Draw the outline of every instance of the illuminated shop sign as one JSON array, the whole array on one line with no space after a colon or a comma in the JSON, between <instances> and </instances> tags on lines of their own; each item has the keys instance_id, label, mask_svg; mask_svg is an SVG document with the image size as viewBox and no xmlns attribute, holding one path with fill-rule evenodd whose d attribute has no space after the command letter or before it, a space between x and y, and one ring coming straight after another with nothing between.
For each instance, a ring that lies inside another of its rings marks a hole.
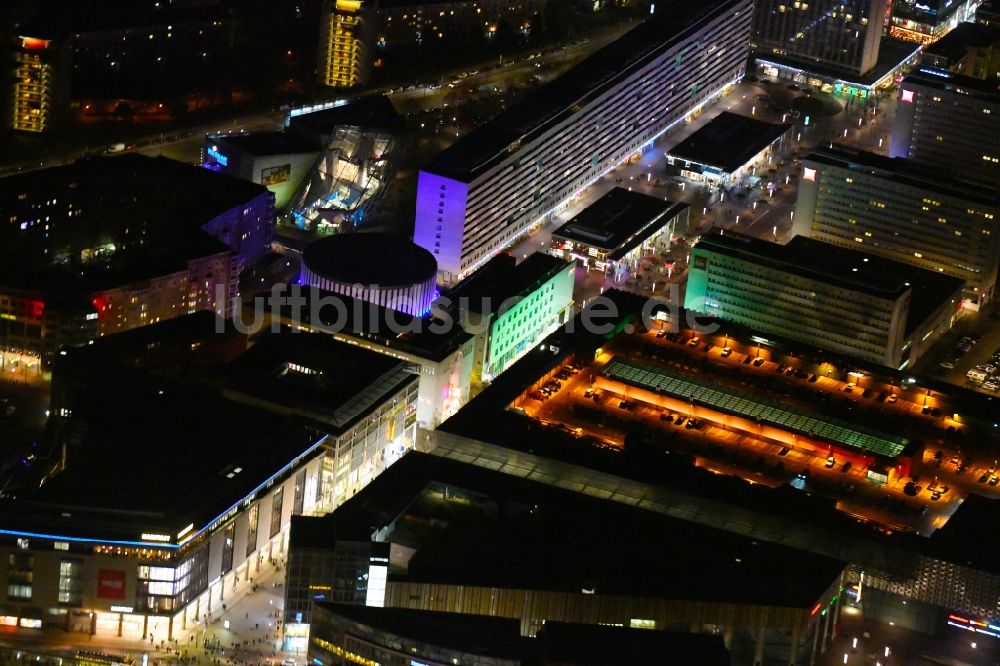
<instances>
[{"instance_id":1,"label":"illuminated shop sign","mask_svg":"<svg viewBox=\"0 0 1000 666\"><path fill-rule=\"evenodd\" d=\"M141 539L145 541L162 542L170 542L171 538L169 535L153 533L142 533Z\"/></svg>"},{"instance_id":2,"label":"illuminated shop sign","mask_svg":"<svg viewBox=\"0 0 1000 666\"><path fill-rule=\"evenodd\" d=\"M214 159L219 165L224 166L228 166L228 157L221 153L216 145L213 145L208 148L206 152L208 156Z\"/></svg>"},{"instance_id":3,"label":"illuminated shop sign","mask_svg":"<svg viewBox=\"0 0 1000 666\"><path fill-rule=\"evenodd\" d=\"M984 634L996 638L1000 638L1000 626L979 620L964 617L951 614L948 618L947 624L954 627L979 634Z\"/></svg>"}]
</instances>

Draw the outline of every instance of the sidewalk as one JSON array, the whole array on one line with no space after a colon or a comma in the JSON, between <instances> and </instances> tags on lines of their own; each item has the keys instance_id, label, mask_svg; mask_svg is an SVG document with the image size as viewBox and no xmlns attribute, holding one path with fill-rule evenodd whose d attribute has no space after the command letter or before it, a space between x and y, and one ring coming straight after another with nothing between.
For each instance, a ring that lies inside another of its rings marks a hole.
<instances>
[{"instance_id":1,"label":"sidewalk","mask_svg":"<svg viewBox=\"0 0 1000 666\"><path fill-rule=\"evenodd\" d=\"M130 655L136 662L136 666L174 666L178 664L250 666L275 665L293 657L293 653L284 651L281 646L283 612L284 570L265 565L259 576L253 577L254 590L249 579L243 579L227 589L227 596L206 620L190 622L185 630L175 621L174 640L170 642L152 632L146 640L102 634L92 635L54 630L17 630L0 638L0 646L59 657L70 658L80 650L104 652L117 655Z\"/></svg>"}]
</instances>

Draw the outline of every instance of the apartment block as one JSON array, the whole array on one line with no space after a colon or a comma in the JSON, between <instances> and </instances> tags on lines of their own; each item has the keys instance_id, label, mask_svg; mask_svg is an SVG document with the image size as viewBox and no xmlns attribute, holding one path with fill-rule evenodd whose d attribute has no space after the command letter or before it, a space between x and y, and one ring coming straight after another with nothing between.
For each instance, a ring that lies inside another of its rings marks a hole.
<instances>
[{"instance_id":1,"label":"apartment block","mask_svg":"<svg viewBox=\"0 0 1000 666\"><path fill-rule=\"evenodd\" d=\"M992 298L1000 259L1000 234L995 231L995 220L1000 214L1000 196L994 189L953 178L940 170L925 167L908 160L888 157L835 145L816 150L804 158L793 232L958 278L966 282L963 300L964 307L976 310Z\"/></svg>"}]
</instances>

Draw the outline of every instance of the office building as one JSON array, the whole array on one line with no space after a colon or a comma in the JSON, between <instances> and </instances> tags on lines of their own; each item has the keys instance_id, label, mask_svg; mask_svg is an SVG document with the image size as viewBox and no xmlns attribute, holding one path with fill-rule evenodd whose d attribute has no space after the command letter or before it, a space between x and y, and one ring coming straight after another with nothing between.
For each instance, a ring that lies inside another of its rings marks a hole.
<instances>
[{"instance_id":1,"label":"office building","mask_svg":"<svg viewBox=\"0 0 1000 666\"><path fill-rule=\"evenodd\" d=\"M1000 92L995 81L986 81L931 68L921 67L908 75L899 86L899 102L892 127L890 154L894 157L904 157L952 172L964 179L980 181L995 186L1000 184L1000 106Z\"/></svg>"},{"instance_id":2,"label":"office building","mask_svg":"<svg viewBox=\"0 0 1000 666\"><path fill-rule=\"evenodd\" d=\"M326 513L359 490L414 445L417 379L407 363L334 341L327 336L285 333L268 335L233 360L218 359L206 369L203 349L191 343L186 355L201 362L162 374L160 363L136 363L136 357L156 355L156 342L149 331L137 331L149 345L138 351L130 340L119 352L114 335L60 357L53 381L61 387L53 406L53 438L40 445L54 453L38 469L47 481L0 503L0 557L14 564L0 571L5 596L1 614L21 626L50 627L96 636L172 640L175 632L220 615L236 590L284 552L291 516ZM215 323L208 320L204 338L214 346ZM169 345L174 326L161 331ZM185 354L182 347L171 352L172 359Z\"/></svg>"},{"instance_id":3,"label":"office building","mask_svg":"<svg viewBox=\"0 0 1000 666\"><path fill-rule=\"evenodd\" d=\"M371 0L326 0L328 6L321 12L318 81L321 85L334 88L354 88L366 83L371 73L372 61L371 52L374 48L376 24L375 3Z\"/></svg>"},{"instance_id":4,"label":"office building","mask_svg":"<svg viewBox=\"0 0 1000 666\"><path fill-rule=\"evenodd\" d=\"M99 336L206 309L227 317L237 294L240 269L257 262L269 252L273 223L272 196L265 188L168 159L129 155L120 157L84 159L73 164L16 175L0 180L0 243L0 307L5 315L0 323L0 345L39 357L47 364L60 346L85 343Z\"/></svg>"},{"instance_id":5,"label":"office building","mask_svg":"<svg viewBox=\"0 0 1000 666\"><path fill-rule=\"evenodd\" d=\"M274 195L274 207L279 210L285 209L300 186L315 165L320 154L320 145L289 132L263 132L246 134L208 134L203 148L202 165L210 169L264 186Z\"/></svg>"},{"instance_id":6,"label":"office building","mask_svg":"<svg viewBox=\"0 0 1000 666\"><path fill-rule=\"evenodd\" d=\"M412 452L329 516L300 519L321 525L332 551L338 542L369 543L387 553L385 588L373 599L369 574L366 607L379 606L406 617L429 611L443 621L448 613L515 620L517 633L545 642L544 629L551 623L602 625L634 629L715 634L730 651L752 654L754 664L781 653L786 664L808 663L818 652L819 637L836 603L846 564L835 559L709 527L609 499L597 499L582 492L443 457ZM326 665L344 645L325 606L317 605L311 620L321 623L309 649ZM309 565L289 574L288 593L311 581L319 598L334 581ZM714 663L722 646L704 643L706 663ZM286 611L296 617L300 607L286 594ZM367 566L370 556L360 553L355 566ZM296 558L297 541L290 542L289 560Z\"/></svg>"},{"instance_id":7,"label":"office building","mask_svg":"<svg viewBox=\"0 0 1000 666\"><path fill-rule=\"evenodd\" d=\"M556 329L572 319L575 263L536 252L517 265L515 257L505 254L497 256L460 283L448 295L453 306L459 307L460 322L476 335L471 382L475 386L490 382Z\"/></svg>"},{"instance_id":8,"label":"office building","mask_svg":"<svg viewBox=\"0 0 1000 666\"><path fill-rule=\"evenodd\" d=\"M964 22L975 20L976 12L979 3L975 0L894 0L892 4L889 34L894 37L931 46L937 40L944 38L952 30Z\"/></svg>"},{"instance_id":9,"label":"office building","mask_svg":"<svg viewBox=\"0 0 1000 666\"><path fill-rule=\"evenodd\" d=\"M793 231L821 241L855 249L961 279L965 282L963 306L975 311L993 297L1000 255L1000 243L994 220L1000 213L1000 198L995 190L948 177L941 169L926 168L903 159L886 157L841 146L817 148L802 160L803 173L799 186Z\"/></svg>"},{"instance_id":10,"label":"office building","mask_svg":"<svg viewBox=\"0 0 1000 666\"><path fill-rule=\"evenodd\" d=\"M419 174L414 242L435 253L442 282L454 284L544 221L548 213L604 173L653 142L669 128L713 100L743 75L752 4L744 0L724 0L708 3L682 3L654 15L559 78L464 137L433 159Z\"/></svg>"},{"instance_id":11,"label":"office building","mask_svg":"<svg viewBox=\"0 0 1000 666\"><path fill-rule=\"evenodd\" d=\"M792 125L769 123L726 111L714 118L678 144L666 151L667 161L681 175L690 180L728 187L733 187L747 178L755 178L758 168L765 172L772 161L772 156L777 156L787 148L790 140Z\"/></svg>"},{"instance_id":12,"label":"office building","mask_svg":"<svg viewBox=\"0 0 1000 666\"><path fill-rule=\"evenodd\" d=\"M550 254L564 259L574 259L586 269L601 271L620 279L636 269L644 258L650 255L661 255L667 252L675 233L682 232L687 228L689 210L687 204L671 202L620 187L616 187L553 232Z\"/></svg>"},{"instance_id":13,"label":"office building","mask_svg":"<svg viewBox=\"0 0 1000 666\"><path fill-rule=\"evenodd\" d=\"M436 281L437 265L431 253L408 240L381 233L363 233L355 232L329 236L315 241L308 245L303 253L300 283L415 316L429 313L432 303L438 294Z\"/></svg>"},{"instance_id":14,"label":"office building","mask_svg":"<svg viewBox=\"0 0 1000 666\"><path fill-rule=\"evenodd\" d=\"M804 342L831 352L895 368L910 367L933 342L950 329L961 305L964 280L798 235L785 246L719 231L703 236L692 250L684 307L742 325L766 335L773 334Z\"/></svg>"},{"instance_id":15,"label":"office building","mask_svg":"<svg viewBox=\"0 0 1000 666\"><path fill-rule=\"evenodd\" d=\"M817 66L857 75L867 72L875 66L879 58L879 49L887 0L825 0L811 1L763 0L756 5L750 44L756 53L766 59L776 56L795 62L807 70Z\"/></svg>"}]
</instances>

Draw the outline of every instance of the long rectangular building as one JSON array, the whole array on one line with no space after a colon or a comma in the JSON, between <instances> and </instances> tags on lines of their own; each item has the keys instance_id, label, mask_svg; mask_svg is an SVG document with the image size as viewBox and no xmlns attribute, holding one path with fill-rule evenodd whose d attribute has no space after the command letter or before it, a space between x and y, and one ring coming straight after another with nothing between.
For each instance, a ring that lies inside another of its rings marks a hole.
<instances>
[{"instance_id":1,"label":"long rectangular building","mask_svg":"<svg viewBox=\"0 0 1000 666\"><path fill-rule=\"evenodd\" d=\"M744 72L752 8L750 0L718 0L708 3L674 3L491 122L476 129L437 156L419 175L414 241L434 253L442 281L450 284L473 271L533 228L558 205L728 88Z\"/></svg>"},{"instance_id":2,"label":"long rectangular building","mask_svg":"<svg viewBox=\"0 0 1000 666\"><path fill-rule=\"evenodd\" d=\"M962 279L966 284L963 304L968 308L977 309L992 297L1000 258L1000 234L993 233L994 217L1000 215L1000 196L992 189L961 181L910 162L836 145L817 149L804 159L793 231L823 241L864 251Z\"/></svg>"},{"instance_id":3,"label":"long rectangular building","mask_svg":"<svg viewBox=\"0 0 1000 666\"><path fill-rule=\"evenodd\" d=\"M922 67L907 76L900 86L900 96L891 135L891 156L909 158L996 186L1000 183L1000 90L995 83L932 68Z\"/></svg>"},{"instance_id":4,"label":"long rectangular building","mask_svg":"<svg viewBox=\"0 0 1000 666\"><path fill-rule=\"evenodd\" d=\"M837 354L901 369L913 364L939 336L950 328L961 300L963 281L953 277L796 235L786 246L734 234L718 232L705 235L691 251L691 263L684 308L710 314L765 334L774 334L807 343Z\"/></svg>"},{"instance_id":5,"label":"long rectangular building","mask_svg":"<svg viewBox=\"0 0 1000 666\"><path fill-rule=\"evenodd\" d=\"M102 339L59 356L54 381L52 437L39 445L63 453L38 464L45 484L25 483L25 491L0 501L0 559L9 564L0 571L0 586L8 592L0 602L3 623L28 628L54 628L104 637L173 639L175 634L224 611L240 580L244 585L284 551L292 515L324 515L364 487L416 444L417 377L411 364L318 335L281 332L260 337L250 349L232 359L241 338L217 334L215 319L198 316ZM165 376L162 370L166 357L177 361ZM219 386L208 386L208 367Z\"/></svg>"}]
</instances>

